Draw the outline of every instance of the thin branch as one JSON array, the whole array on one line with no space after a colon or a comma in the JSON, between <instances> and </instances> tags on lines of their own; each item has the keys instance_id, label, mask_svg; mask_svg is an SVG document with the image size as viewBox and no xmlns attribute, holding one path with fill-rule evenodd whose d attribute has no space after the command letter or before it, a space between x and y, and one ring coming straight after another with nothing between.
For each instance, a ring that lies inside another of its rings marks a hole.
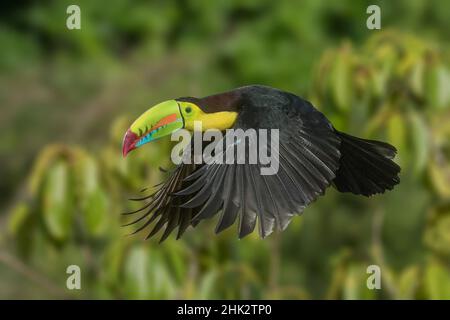
<instances>
[{"instance_id":1,"label":"thin branch","mask_svg":"<svg viewBox=\"0 0 450 320\"><path fill-rule=\"evenodd\" d=\"M37 284L53 295L60 297L72 298L74 297L69 296L68 293L63 290L50 281L49 279L35 271L12 255L8 253L4 251L0 251L0 263L2 263L6 266L18 273L24 276Z\"/></svg>"}]
</instances>

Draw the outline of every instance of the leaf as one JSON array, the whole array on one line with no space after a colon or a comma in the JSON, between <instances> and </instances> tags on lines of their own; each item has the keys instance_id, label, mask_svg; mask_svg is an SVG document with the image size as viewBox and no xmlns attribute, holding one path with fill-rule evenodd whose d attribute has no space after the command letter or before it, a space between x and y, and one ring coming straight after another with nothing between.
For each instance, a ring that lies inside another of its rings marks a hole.
<instances>
[{"instance_id":1,"label":"leaf","mask_svg":"<svg viewBox=\"0 0 450 320\"><path fill-rule=\"evenodd\" d=\"M428 162L429 156L429 134L428 129L423 118L416 112L410 112L409 116L411 127L410 131L412 136L412 141L414 156L413 167L413 171L416 176L420 175L423 171Z\"/></svg>"},{"instance_id":2,"label":"leaf","mask_svg":"<svg viewBox=\"0 0 450 320\"><path fill-rule=\"evenodd\" d=\"M427 68L425 75L425 82L426 94L427 102L435 109L441 110L448 107L450 96L449 92L450 82L448 72L444 65L435 63Z\"/></svg>"},{"instance_id":3,"label":"leaf","mask_svg":"<svg viewBox=\"0 0 450 320\"><path fill-rule=\"evenodd\" d=\"M116 239L114 242L110 243L103 257L102 262L104 269L102 275L104 278L105 282L114 286L120 285L120 274L123 263L124 258L124 254L125 244L123 239Z\"/></svg>"},{"instance_id":4,"label":"leaf","mask_svg":"<svg viewBox=\"0 0 450 320\"><path fill-rule=\"evenodd\" d=\"M426 267L425 274L424 282L425 286L425 290L427 294L427 298L435 300L450 299L450 270L446 268L440 263L434 260L431 260Z\"/></svg>"},{"instance_id":5,"label":"leaf","mask_svg":"<svg viewBox=\"0 0 450 320\"><path fill-rule=\"evenodd\" d=\"M349 111L352 105L352 94L353 90L351 78L352 76L352 65L349 52L348 53L349 48L345 47L337 54L335 63L331 71L331 89L334 100L338 108L342 111Z\"/></svg>"},{"instance_id":6,"label":"leaf","mask_svg":"<svg viewBox=\"0 0 450 320\"><path fill-rule=\"evenodd\" d=\"M128 297L132 299L143 299L148 297L150 285L149 282L148 270L149 266L148 253L146 249L140 246L132 248L126 260L125 269L125 286L126 292Z\"/></svg>"},{"instance_id":7,"label":"leaf","mask_svg":"<svg viewBox=\"0 0 450 320\"><path fill-rule=\"evenodd\" d=\"M19 254L24 258L28 258L35 248L35 243L34 239L36 227L38 225L35 213L30 205L26 203L19 203L12 211L8 223L8 228L9 234L13 236L14 238L15 245Z\"/></svg>"},{"instance_id":8,"label":"leaf","mask_svg":"<svg viewBox=\"0 0 450 320\"><path fill-rule=\"evenodd\" d=\"M44 148L40 153L38 157L33 166L28 182L29 189L32 195L37 195L38 191L42 184L45 178L48 169L57 158L58 155L61 154L64 149L64 146L56 144L50 145Z\"/></svg>"},{"instance_id":9,"label":"leaf","mask_svg":"<svg viewBox=\"0 0 450 320\"><path fill-rule=\"evenodd\" d=\"M55 239L62 240L66 239L72 226L73 216L73 206L68 167L66 163L60 160L50 168L46 180L45 187L43 191L43 213L44 221L48 231Z\"/></svg>"},{"instance_id":10,"label":"leaf","mask_svg":"<svg viewBox=\"0 0 450 320\"><path fill-rule=\"evenodd\" d=\"M426 244L432 251L441 256L446 257L450 257L450 205L446 204L436 206L430 210L429 217L425 232L424 239Z\"/></svg>"},{"instance_id":11,"label":"leaf","mask_svg":"<svg viewBox=\"0 0 450 320\"><path fill-rule=\"evenodd\" d=\"M88 156L83 156L77 167L78 186L81 205L81 213L84 219L85 225L89 234L96 236L103 234L108 223L108 215L107 217L109 200L105 192L101 187L99 181L99 177L98 166L94 159Z\"/></svg>"},{"instance_id":12,"label":"leaf","mask_svg":"<svg viewBox=\"0 0 450 320\"><path fill-rule=\"evenodd\" d=\"M417 280L419 279L419 268L416 266L409 266L401 273L398 282L397 289L398 299L413 299L416 290L418 286Z\"/></svg>"},{"instance_id":13,"label":"leaf","mask_svg":"<svg viewBox=\"0 0 450 320\"><path fill-rule=\"evenodd\" d=\"M83 211L85 219L86 226L88 231L91 235L97 236L103 234L106 229L108 219L107 215L108 199L104 191L99 188L98 187L95 191L90 193L85 201L86 201L85 207Z\"/></svg>"},{"instance_id":14,"label":"leaf","mask_svg":"<svg viewBox=\"0 0 450 320\"><path fill-rule=\"evenodd\" d=\"M389 75L387 70L373 70L371 74L372 91L373 91L374 96L379 97L383 96L385 95L385 91L388 78Z\"/></svg>"},{"instance_id":15,"label":"leaf","mask_svg":"<svg viewBox=\"0 0 450 320\"><path fill-rule=\"evenodd\" d=\"M13 210L11 213L8 223L8 231L13 235L17 235L20 230L20 229L26 221L30 214L30 210L29 206L25 203L19 203Z\"/></svg>"},{"instance_id":16,"label":"leaf","mask_svg":"<svg viewBox=\"0 0 450 320\"><path fill-rule=\"evenodd\" d=\"M167 270L167 262L162 258L161 253L153 248L151 251L147 248L143 246L132 247L125 261L125 285L127 297L134 299L166 299L174 296L175 290L175 286L171 275Z\"/></svg>"},{"instance_id":17,"label":"leaf","mask_svg":"<svg viewBox=\"0 0 450 320\"><path fill-rule=\"evenodd\" d=\"M407 158L409 154L407 151L406 140L406 130L404 118L401 114L397 112L392 114L388 121L388 139L389 143L393 144L398 150L398 154L397 156L399 160L401 166L404 166L407 162Z\"/></svg>"},{"instance_id":18,"label":"leaf","mask_svg":"<svg viewBox=\"0 0 450 320\"><path fill-rule=\"evenodd\" d=\"M179 242L173 242L171 241L167 243L168 249L166 253L167 258L166 259L170 266L170 270L172 274L173 272L173 277L179 281L183 281L187 275L187 266L186 261L189 254L189 249L185 247Z\"/></svg>"},{"instance_id":19,"label":"leaf","mask_svg":"<svg viewBox=\"0 0 450 320\"><path fill-rule=\"evenodd\" d=\"M392 44L385 43L380 45L376 50L374 54L371 62L375 67L372 71L372 82L373 92L375 96L380 97L386 96L386 93L390 78L392 77L393 69L396 64L397 60L397 54L395 49Z\"/></svg>"},{"instance_id":20,"label":"leaf","mask_svg":"<svg viewBox=\"0 0 450 320\"><path fill-rule=\"evenodd\" d=\"M166 264L156 252L151 252L149 256L149 264L151 267L149 270L150 274L151 298L154 299L166 299L173 296L175 291L175 286L173 282L172 278L167 269Z\"/></svg>"},{"instance_id":21,"label":"leaf","mask_svg":"<svg viewBox=\"0 0 450 320\"><path fill-rule=\"evenodd\" d=\"M360 296L358 290L358 283L357 285L358 280L354 268L352 268L348 270L344 284L343 291L343 298L346 300L353 300L360 299Z\"/></svg>"},{"instance_id":22,"label":"leaf","mask_svg":"<svg viewBox=\"0 0 450 320\"><path fill-rule=\"evenodd\" d=\"M410 85L413 93L420 97L423 97L424 93L424 75L425 71L424 64L423 60L418 60L412 69L412 73L410 79L409 77L410 83Z\"/></svg>"},{"instance_id":23,"label":"leaf","mask_svg":"<svg viewBox=\"0 0 450 320\"><path fill-rule=\"evenodd\" d=\"M450 198L450 165L446 163L437 163L437 161L432 161L429 166L429 173L431 182L434 188L439 195L443 198Z\"/></svg>"},{"instance_id":24,"label":"leaf","mask_svg":"<svg viewBox=\"0 0 450 320\"><path fill-rule=\"evenodd\" d=\"M375 113L369 120L367 126L366 124L365 134L369 137L373 136L375 132L379 130L382 126L383 127L389 117L391 113L392 105L388 103L385 103L375 111Z\"/></svg>"},{"instance_id":25,"label":"leaf","mask_svg":"<svg viewBox=\"0 0 450 320\"><path fill-rule=\"evenodd\" d=\"M218 276L218 271L213 269L207 272L202 278L200 282L199 287L198 289L199 293L198 299L211 299L214 293L214 286L217 280Z\"/></svg>"}]
</instances>

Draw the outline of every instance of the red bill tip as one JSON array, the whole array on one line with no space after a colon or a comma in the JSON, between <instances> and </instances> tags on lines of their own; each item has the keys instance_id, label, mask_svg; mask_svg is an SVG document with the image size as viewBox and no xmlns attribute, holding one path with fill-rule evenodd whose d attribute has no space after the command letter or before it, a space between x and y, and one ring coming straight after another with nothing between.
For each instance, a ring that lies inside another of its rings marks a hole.
<instances>
[{"instance_id":1,"label":"red bill tip","mask_svg":"<svg viewBox=\"0 0 450 320\"><path fill-rule=\"evenodd\" d=\"M134 149L135 149L135 144L138 138L138 136L129 129L128 129L124 137L123 142L123 147L122 149L123 157L126 157L127 154Z\"/></svg>"}]
</instances>

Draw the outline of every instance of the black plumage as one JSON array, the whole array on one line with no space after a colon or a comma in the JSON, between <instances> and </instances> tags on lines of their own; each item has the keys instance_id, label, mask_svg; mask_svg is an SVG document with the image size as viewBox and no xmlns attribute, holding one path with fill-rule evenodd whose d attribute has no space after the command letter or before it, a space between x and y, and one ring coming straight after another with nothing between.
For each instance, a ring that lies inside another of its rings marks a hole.
<instances>
[{"instance_id":1,"label":"black plumage","mask_svg":"<svg viewBox=\"0 0 450 320\"><path fill-rule=\"evenodd\" d=\"M192 98L180 98L181 100L194 102L206 112L214 112L231 110L239 113L233 129L279 129L279 170L276 175L260 175L261 163L253 164L211 164L191 165L181 164L171 171L167 180L159 186L155 193L141 199L148 202L138 212L143 214L131 223L143 223L135 232L142 230L154 222L154 226L148 236L152 236L165 226L161 241L165 239L178 226L177 239L181 236L190 224L194 226L202 220L219 216L215 232L219 232L234 224L238 219L238 234L240 238L252 232L258 223L258 230L261 237L267 237L274 229L285 230L294 215L299 214L332 184L341 192L348 192L368 196L392 189L399 181L400 167L392 161L397 149L387 143L359 138L337 131L321 112L317 110L307 101L293 94L263 86L247 86L228 92L200 99Z\"/></svg>"}]
</instances>

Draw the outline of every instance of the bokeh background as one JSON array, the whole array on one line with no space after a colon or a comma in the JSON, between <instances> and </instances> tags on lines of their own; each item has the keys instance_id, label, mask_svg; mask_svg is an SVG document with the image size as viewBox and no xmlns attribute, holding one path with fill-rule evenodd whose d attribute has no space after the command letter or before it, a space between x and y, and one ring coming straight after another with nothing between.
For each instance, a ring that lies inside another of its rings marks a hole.
<instances>
[{"instance_id":1,"label":"bokeh background","mask_svg":"<svg viewBox=\"0 0 450 320\"><path fill-rule=\"evenodd\" d=\"M383 1L255 1L251 0L215 1L30 1L4 2L0 11L0 298L171 299L175 298L362 299L450 299L450 3L446 1L413 0ZM149 145L124 160L121 155L121 138L131 121L156 102L181 96L203 96L256 82L290 91L309 99L330 118L337 128L362 137L386 140L399 148L398 162L402 165L401 184L387 194L370 198L341 194L332 189L292 222L286 231L261 241L255 233L239 241L234 227L216 236L213 232L214 221L205 221L177 241L172 237L160 245L157 238L144 242L145 233L127 237L134 227L123 228L122 212L137 207L126 199L139 194L139 189L159 183L164 175L156 168L168 165L170 145L166 139ZM77 264L82 270L82 289L71 291L66 289L66 266ZM381 6L382 30L366 29L366 9L371 3ZM382 290L368 290L366 267L373 264L381 266ZM66 29L67 5L78 4L81 9L81 30Z\"/></svg>"}]
</instances>

